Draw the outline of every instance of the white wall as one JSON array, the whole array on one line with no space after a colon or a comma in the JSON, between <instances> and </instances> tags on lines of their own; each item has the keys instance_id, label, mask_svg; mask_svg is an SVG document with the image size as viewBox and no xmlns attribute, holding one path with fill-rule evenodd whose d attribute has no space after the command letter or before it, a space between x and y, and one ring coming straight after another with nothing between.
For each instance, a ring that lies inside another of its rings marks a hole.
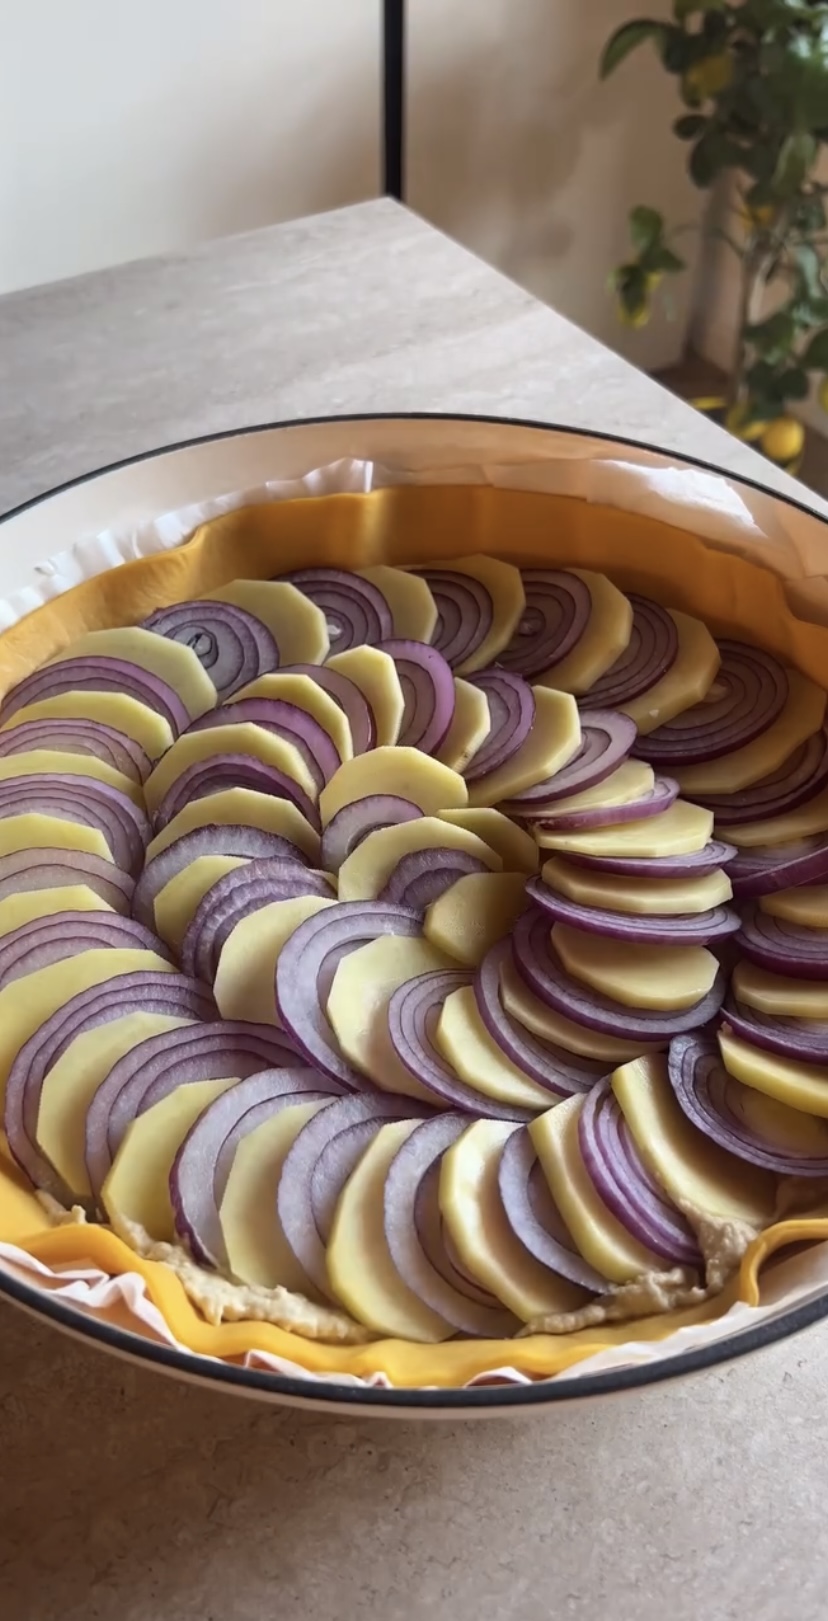
<instances>
[{"instance_id":1,"label":"white wall","mask_svg":"<svg viewBox=\"0 0 828 1621\"><path fill-rule=\"evenodd\" d=\"M0 0L0 291L41 281L371 196L379 187L380 121L379 65L381 0ZM653 203L684 219L698 210L698 196L683 177L682 151L668 133L675 92L648 48L603 86L597 80L601 43L635 8L631 0L409 0L409 196L412 206L571 317L646 366L667 362L681 350L689 289L681 288L676 323L661 316L644 332L626 333L618 326L606 286L607 270L627 252L626 215L635 202ZM649 0L647 11L669 13L671 0Z\"/></svg>"}]
</instances>

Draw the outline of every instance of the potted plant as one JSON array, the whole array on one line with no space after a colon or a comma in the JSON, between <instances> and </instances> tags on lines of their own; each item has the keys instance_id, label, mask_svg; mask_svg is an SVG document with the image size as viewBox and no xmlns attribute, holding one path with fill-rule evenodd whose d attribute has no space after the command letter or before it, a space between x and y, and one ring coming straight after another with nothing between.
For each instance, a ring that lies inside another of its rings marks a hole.
<instances>
[{"instance_id":1,"label":"potted plant","mask_svg":"<svg viewBox=\"0 0 828 1621\"><path fill-rule=\"evenodd\" d=\"M675 77L684 109L672 125L676 138L687 143L689 175L700 189L726 185L729 208L725 222L700 227L725 242L737 259L740 284L739 313L725 397L701 403L741 437L755 441L771 459L796 471L801 460L805 430L790 410L816 387L820 404L828 412L828 274L826 212L828 185L820 176L820 159L828 140L828 4L812 0L673 0L672 20L635 18L614 31L601 56L601 76L608 77L638 46L653 44L666 71ZM670 228L657 210L641 205L630 213L632 254L610 277L621 319L636 326L644 323L663 280L685 269L675 245L682 227Z\"/></svg>"}]
</instances>

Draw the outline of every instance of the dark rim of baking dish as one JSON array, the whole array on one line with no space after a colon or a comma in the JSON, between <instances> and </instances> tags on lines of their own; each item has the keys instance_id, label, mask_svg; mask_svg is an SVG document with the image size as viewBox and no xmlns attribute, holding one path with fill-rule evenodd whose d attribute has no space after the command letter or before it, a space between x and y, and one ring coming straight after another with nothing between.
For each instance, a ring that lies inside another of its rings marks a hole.
<instances>
[{"instance_id":1,"label":"dark rim of baking dish","mask_svg":"<svg viewBox=\"0 0 828 1621\"><path fill-rule=\"evenodd\" d=\"M367 1412L408 1411L412 1417L424 1412L516 1411L533 1405L611 1395L702 1372L787 1339L828 1316L828 1290L818 1298L711 1345L669 1356L661 1362L519 1386L492 1384L469 1388L379 1389L338 1383L310 1376L293 1377L242 1367L170 1347L101 1321L4 1272L0 1262L0 1295L92 1344L200 1384L302 1402L309 1401L318 1407L349 1405ZM823 523L827 520L807 504L748 477L678 451L615 434L528 419L457 412L408 412L351 413L268 422L193 437L119 460L69 480L22 503L0 515L0 527L14 517L70 489L135 464L199 445L259 433L331 423L390 421L430 421L483 423L559 434L642 450L727 477Z\"/></svg>"}]
</instances>

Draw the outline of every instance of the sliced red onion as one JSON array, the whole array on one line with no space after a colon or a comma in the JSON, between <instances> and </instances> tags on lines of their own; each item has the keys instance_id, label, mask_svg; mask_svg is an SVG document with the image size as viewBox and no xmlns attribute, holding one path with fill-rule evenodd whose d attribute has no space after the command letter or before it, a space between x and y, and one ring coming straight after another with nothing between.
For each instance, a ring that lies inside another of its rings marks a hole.
<instances>
[{"instance_id":1,"label":"sliced red onion","mask_svg":"<svg viewBox=\"0 0 828 1621\"><path fill-rule=\"evenodd\" d=\"M477 1008L489 1035L509 1060L525 1074L555 1096L564 1097L587 1090L607 1073L607 1064L576 1055L539 1038L518 1023L504 1007L501 994L500 976L503 963L512 956L509 940L502 940L491 947L476 972L473 984Z\"/></svg>"},{"instance_id":2,"label":"sliced red onion","mask_svg":"<svg viewBox=\"0 0 828 1621\"><path fill-rule=\"evenodd\" d=\"M213 730L222 726L252 723L289 741L300 755L315 781L318 792L329 781L342 762L329 733L311 714L300 706L286 700L242 697L223 707L207 712L190 726L189 731Z\"/></svg>"},{"instance_id":3,"label":"sliced red onion","mask_svg":"<svg viewBox=\"0 0 828 1621\"><path fill-rule=\"evenodd\" d=\"M178 974L141 970L117 975L74 996L47 1019L17 1052L6 1082L4 1124L11 1152L35 1186L64 1201L67 1191L36 1143L37 1120L44 1077L76 1036L135 1011L208 1020L216 1010L206 989Z\"/></svg>"},{"instance_id":4,"label":"sliced red onion","mask_svg":"<svg viewBox=\"0 0 828 1621\"><path fill-rule=\"evenodd\" d=\"M267 672L275 669L279 662L278 648L270 630L250 612L230 603L214 600L196 600L176 604L156 611L143 622L143 628L189 647L210 675L219 697L223 698Z\"/></svg>"},{"instance_id":5,"label":"sliced red onion","mask_svg":"<svg viewBox=\"0 0 828 1621\"><path fill-rule=\"evenodd\" d=\"M455 687L451 668L436 647L405 639L392 639L380 643L379 648L394 660L404 699L404 711L397 743L401 746L417 747L427 754L435 754L448 733L455 711Z\"/></svg>"},{"instance_id":6,"label":"sliced red onion","mask_svg":"<svg viewBox=\"0 0 828 1621\"><path fill-rule=\"evenodd\" d=\"M579 866L623 877L651 879L678 879L699 877L726 867L729 875L737 852L734 846L712 839L701 850L686 854L654 858L575 855L567 851L567 860Z\"/></svg>"},{"instance_id":7,"label":"sliced red onion","mask_svg":"<svg viewBox=\"0 0 828 1621\"><path fill-rule=\"evenodd\" d=\"M498 1168L498 1189L506 1218L515 1236L538 1262L575 1284L597 1294L607 1293L608 1282L581 1257L554 1201L541 1169L527 1127L518 1127L504 1145Z\"/></svg>"},{"instance_id":8,"label":"sliced red onion","mask_svg":"<svg viewBox=\"0 0 828 1621\"><path fill-rule=\"evenodd\" d=\"M136 886L133 902L133 914L151 927L154 922L154 902L162 888L194 861L204 856L236 856L251 859L277 859L304 868L310 866L307 856L287 838L258 828L237 824L208 824L181 835L148 861Z\"/></svg>"},{"instance_id":9,"label":"sliced red onion","mask_svg":"<svg viewBox=\"0 0 828 1621\"><path fill-rule=\"evenodd\" d=\"M628 646L607 672L594 683L589 693L579 701L579 707L584 710L618 707L638 697L663 677L675 662L678 650L678 634L674 620L665 609L651 600L630 594L629 599L633 607L632 630Z\"/></svg>"},{"instance_id":10,"label":"sliced red onion","mask_svg":"<svg viewBox=\"0 0 828 1621\"><path fill-rule=\"evenodd\" d=\"M319 1086L319 1077L309 1068L286 1069L276 1068L248 1075L212 1101L203 1111L185 1137L173 1161L169 1182L176 1232L183 1239L196 1262L211 1268L229 1265L218 1212L233 1159L228 1162L222 1185L217 1187L219 1161L228 1138L233 1135L233 1151L252 1125L251 1117L267 1117L296 1104L322 1101L329 1095Z\"/></svg>"},{"instance_id":11,"label":"sliced red onion","mask_svg":"<svg viewBox=\"0 0 828 1621\"><path fill-rule=\"evenodd\" d=\"M320 826L318 808L305 791L287 773L248 754L215 754L211 759L195 762L184 770L172 783L155 816L155 830L159 831L192 801L229 788L240 787L288 800L302 813L317 832Z\"/></svg>"},{"instance_id":12,"label":"sliced red onion","mask_svg":"<svg viewBox=\"0 0 828 1621\"><path fill-rule=\"evenodd\" d=\"M704 699L639 740L633 752L645 758L655 767L686 766L719 758L748 744L763 733L781 714L788 696L789 686L786 670L770 653L738 642L725 640L717 644L721 654L721 664L714 682Z\"/></svg>"},{"instance_id":13,"label":"sliced red onion","mask_svg":"<svg viewBox=\"0 0 828 1621\"><path fill-rule=\"evenodd\" d=\"M117 868L133 875L142 868L146 845L152 834L145 812L119 789L92 778L61 773L44 772L0 781L0 820L27 814L43 814L83 825L102 832Z\"/></svg>"},{"instance_id":14,"label":"sliced red onion","mask_svg":"<svg viewBox=\"0 0 828 1621\"><path fill-rule=\"evenodd\" d=\"M493 669L472 677L472 684L482 690L486 698L489 712L489 733L462 773L468 782L477 781L501 767L522 747L529 735L535 720L536 704L533 689L522 677L505 670Z\"/></svg>"},{"instance_id":15,"label":"sliced red onion","mask_svg":"<svg viewBox=\"0 0 828 1621\"><path fill-rule=\"evenodd\" d=\"M750 1089L729 1074L721 1060L715 1038L707 1033L678 1037L671 1043L668 1064L669 1077L678 1102L687 1118L709 1139L742 1161L784 1176L824 1176L828 1174L828 1153L809 1155L766 1139L757 1133L745 1108L746 1097Z\"/></svg>"},{"instance_id":16,"label":"sliced red onion","mask_svg":"<svg viewBox=\"0 0 828 1621\"><path fill-rule=\"evenodd\" d=\"M116 1062L96 1091L87 1110L85 1126L85 1159L93 1194L97 1200L116 1153L131 1122L137 1117L147 1096L158 1086L171 1090L180 1085L232 1076L244 1077L274 1067L294 1069L302 1063L289 1041L273 1027L235 1021L214 1020L208 1024L188 1024L144 1039Z\"/></svg>"},{"instance_id":17,"label":"sliced red onion","mask_svg":"<svg viewBox=\"0 0 828 1621\"><path fill-rule=\"evenodd\" d=\"M420 1243L433 1268L459 1293L471 1300L490 1309L503 1310L502 1305L491 1293L484 1290L465 1268L443 1219L439 1204L440 1168L439 1162L435 1162L422 1178L416 1195L415 1218ZM508 1333L515 1332L516 1322L510 1315Z\"/></svg>"},{"instance_id":18,"label":"sliced red onion","mask_svg":"<svg viewBox=\"0 0 828 1621\"><path fill-rule=\"evenodd\" d=\"M114 692L129 696L147 705L165 718L176 735L188 727L190 718L186 707L175 689L158 676L131 662L104 655L90 655L85 657L71 658L42 666L33 672L9 692L0 707L0 723L5 723L22 708L66 692Z\"/></svg>"},{"instance_id":19,"label":"sliced red onion","mask_svg":"<svg viewBox=\"0 0 828 1621\"><path fill-rule=\"evenodd\" d=\"M582 738L579 750L570 761L551 777L524 791L520 796L503 803L500 807L506 814L530 820L542 814L560 800L594 787L604 781L626 760L635 741L637 729L631 718L618 711L591 710L583 719L581 728Z\"/></svg>"},{"instance_id":20,"label":"sliced red onion","mask_svg":"<svg viewBox=\"0 0 828 1621\"><path fill-rule=\"evenodd\" d=\"M748 787L729 794L696 795L696 801L713 812L717 827L736 826L743 823L768 819L791 811L811 800L828 782L828 730L822 729L795 750L777 771Z\"/></svg>"},{"instance_id":21,"label":"sliced red onion","mask_svg":"<svg viewBox=\"0 0 828 1621\"><path fill-rule=\"evenodd\" d=\"M379 1121L373 1116L343 1129L322 1148L311 1172L310 1195L313 1220L323 1246L328 1244L339 1198L346 1183L379 1128ZM363 1099L355 1096L342 1100L370 1106L372 1099L367 1094ZM410 1100L402 1099L404 1110ZM388 1099L393 1106L394 1100Z\"/></svg>"},{"instance_id":22,"label":"sliced red onion","mask_svg":"<svg viewBox=\"0 0 828 1621\"><path fill-rule=\"evenodd\" d=\"M284 1159L277 1192L277 1215L282 1234L302 1270L323 1297L334 1300L328 1279L325 1242L316 1224L312 1191L314 1173L323 1150L357 1130L356 1151L352 1154L353 1135L345 1145L345 1158L349 1168L336 1189L334 1208L347 1177L378 1128L384 1121L408 1117L411 1112L403 1100L377 1095L363 1097L351 1096L339 1098L315 1115L302 1127ZM329 1180L326 1196L329 1202L332 1192ZM341 1153L336 1172L342 1169Z\"/></svg>"},{"instance_id":23,"label":"sliced red onion","mask_svg":"<svg viewBox=\"0 0 828 1621\"><path fill-rule=\"evenodd\" d=\"M586 932L624 941L670 945L701 945L736 934L740 927L740 916L734 909L721 905L696 914L652 915L627 914L583 905L570 900L549 887L539 878L530 878L527 883L527 895L548 917Z\"/></svg>"},{"instance_id":24,"label":"sliced red onion","mask_svg":"<svg viewBox=\"0 0 828 1621\"><path fill-rule=\"evenodd\" d=\"M83 884L90 888L118 912L125 913L130 910L135 881L107 859L87 853L56 848L37 848L0 857L0 901L16 893Z\"/></svg>"},{"instance_id":25,"label":"sliced red onion","mask_svg":"<svg viewBox=\"0 0 828 1621\"><path fill-rule=\"evenodd\" d=\"M656 777L653 788L637 799L620 804L590 807L574 811L556 813L554 809L533 821L533 825L539 832L554 832L575 831L619 825L632 821L638 821L660 814L669 808L679 796L679 784L673 779Z\"/></svg>"},{"instance_id":26,"label":"sliced red onion","mask_svg":"<svg viewBox=\"0 0 828 1621\"><path fill-rule=\"evenodd\" d=\"M96 911L62 911L35 918L0 937L0 987L35 971L88 950L108 947L150 950L163 957L170 959L168 948L143 924L116 912Z\"/></svg>"},{"instance_id":27,"label":"sliced red onion","mask_svg":"<svg viewBox=\"0 0 828 1621\"><path fill-rule=\"evenodd\" d=\"M232 931L242 919L272 903L312 895L334 899L336 894L325 874L310 871L294 862L276 857L250 860L243 869L233 869L214 883L203 897L185 932L181 953L181 965L184 971L211 983L215 978L222 949Z\"/></svg>"},{"instance_id":28,"label":"sliced red onion","mask_svg":"<svg viewBox=\"0 0 828 1621\"><path fill-rule=\"evenodd\" d=\"M515 964L523 979L539 998L556 1011L583 1027L623 1040L646 1045L668 1040L672 1036L705 1024L717 1013L725 994L726 976L721 970L711 990L690 1008L654 1012L626 1006L590 989L565 971L551 941L548 919L541 910L529 910L520 917L513 932L512 943Z\"/></svg>"},{"instance_id":29,"label":"sliced red onion","mask_svg":"<svg viewBox=\"0 0 828 1621\"><path fill-rule=\"evenodd\" d=\"M354 755L366 752L375 746L376 730L373 712L361 689L349 677L324 665L320 666L304 663L299 663L285 668L284 674L299 674L308 676L340 706L349 723Z\"/></svg>"},{"instance_id":30,"label":"sliced red onion","mask_svg":"<svg viewBox=\"0 0 828 1621\"><path fill-rule=\"evenodd\" d=\"M586 630L592 610L590 589L579 576L566 570L559 571L530 569L522 571L526 605L511 642L498 656L498 663L526 677L531 677L548 671L569 654L578 643Z\"/></svg>"},{"instance_id":31,"label":"sliced red onion","mask_svg":"<svg viewBox=\"0 0 828 1621\"><path fill-rule=\"evenodd\" d=\"M736 899L740 901L756 898L788 888L819 883L828 879L828 836L818 835L781 845L738 850L734 858L728 864L728 873Z\"/></svg>"},{"instance_id":32,"label":"sliced red onion","mask_svg":"<svg viewBox=\"0 0 828 1621\"><path fill-rule=\"evenodd\" d=\"M735 943L746 957L773 973L810 980L823 981L828 980L828 931L797 924L766 913L759 908L748 906L743 911L740 931L736 937Z\"/></svg>"},{"instance_id":33,"label":"sliced red onion","mask_svg":"<svg viewBox=\"0 0 828 1621\"><path fill-rule=\"evenodd\" d=\"M325 871L337 872L345 860L369 834L380 828L417 819L423 814L419 806L400 796L388 794L373 794L347 804L336 813L323 832L320 856L321 864Z\"/></svg>"},{"instance_id":34,"label":"sliced red onion","mask_svg":"<svg viewBox=\"0 0 828 1621\"><path fill-rule=\"evenodd\" d=\"M443 1114L420 1123L404 1142L389 1166L384 1187L383 1210L384 1232L393 1263L402 1281L420 1301L443 1317L458 1332L481 1337L507 1337L512 1331L512 1318L501 1306L480 1304L452 1285L443 1271L434 1267L423 1244L418 1219L422 1220L423 1208L419 1198L421 1187L434 1166L439 1166L444 1154L469 1126L468 1115Z\"/></svg>"},{"instance_id":35,"label":"sliced red onion","mask_svg":"<svg viewBox=\"0 0 828 1621\"><path fill-rule=\"evenodd\" d=\"M475 873L485 873L491 870L485 862L465 851L450 847L440 847L408 852L400 858L378 898L382 901L403 905L422 916L430 905L463 876Z\"/></svg>"},{"instance_id":36,"label":"sliced red onion","mask_svg":"<svg viewBox=\"0 0 828 1621\"><path fill-rule=\"evenodd\" d=\"M407 908L378 901L343 902L325 909L302 922L284 944L276 963L275 986L276 1002L282 1022L309 1063L349 1090L363 1092L369 1088L365 1079L342 1054L325 1011L336 967L345 955L382 935L413 937L420 933L420 918Z\"/></svg>"},{"instance_id":37,"label":"sliced red onion","mask_svg":"<svg viewBox=\"0 0 828 1621\"><path fill-rule=\"evenodd\" d=\"M97 758L138 784L143 783L152 770L152 762L140 744L115 728L97 720L52 717L24 722L0 734L0 759L31 750L48 750Z\"/></svg>"},{"instance_id":38,"label":"sliced red onion","mask_svg":"<svg viewBox=\"0 0 828 1621\"><path fill-rule=\"evenodd\" d=\"M523 1121L532 1118L533 1112L498 1103L462 1082L437 1049L434 1033L446 997L471 982L471 976L463 971L438 970L420 975L405 983L394 992L388 1004L388 1027L392 1045L397 1056L413 1078L433 1096L436 1105L487 1118Z\"/></svg>"},{"instance_id":39,"label":"sliced red onion","mask_svg":"<svg viewBox=\"0 0 828 1621\"><path fill-rule=\"evenodd\" d=\"M594 1088L585 1099L578 1121L579 1147L586 1171L605 1205L633 1238L671 1265L699 1265L702 1259L697 1240L690 1227L644 1164L607 1078Z\"/></svg>"},{"instance_id":40,"label":"sliced red onion","mask_svg":"<svg viewBox=\"0 0 828 1621\"><path fill-rule=\"evenodd\" d=\"M743 1004L729 1000L722 1011L722 1029L730 1027L736 1035L761 1050L798 1061L823 1065L828 1064L828 1021L804 1020L764 1014Z\"/></svg>"},{"instance_id":41,"label":"sliced red onion","mask_svg":"<svg viewBox=\"0 0 828 1621\"><path fill-rule=\"evenodd\" d=\"M477 651L490 631L494 620L494 609L489 591L473 576L457 570L423 568L413 570L425 579L433 595L438 612L432 643L443 655L452 668L462 664Z\"/></svg>"},{"instance_id":42,"label":"sliced red onion","mask_svg":"<svg viewBox=\"0 0 828 1621\"><path fill-rule=\"evenodd\" d=\"M376 585L360 576L339 568L317 567L297 571L280 577L311 599L324 612L332 653L339 653L360 645L374 645L393 637L393 618L386 599Z\"/></svg>"}]
</instances>

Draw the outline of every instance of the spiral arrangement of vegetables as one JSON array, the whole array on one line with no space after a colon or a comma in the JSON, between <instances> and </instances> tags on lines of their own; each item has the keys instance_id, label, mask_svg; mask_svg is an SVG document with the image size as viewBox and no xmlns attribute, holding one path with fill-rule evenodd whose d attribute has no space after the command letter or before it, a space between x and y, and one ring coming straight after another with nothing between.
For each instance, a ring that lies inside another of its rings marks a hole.
<instances>
[{"instance_id":1,"label":"spiral arrangement of vegetables","mask_svg":"<svg viewBox=\"0 0 828 1621\"><path fill-rule=\"evenodd\" d=\"M679 1267L703 1282L711 1228L737 1222L748 1235L773 1220L780 1177L828 1177L828 747L825 692L760 648L714 637L699 620L618 588L593 571L520 569L476 555L420 568L306 569L275 581L234 581L201 600L159 609L140 626L87 633L9 692L0 707L0 1085L9 1150L38 1189L155 1243L181 1243L201 1267L260 1290L281 1287L341 1309L374 1332L422 1341L513 1334L524 1323L561 1318L635 1280Z\"/></svg>"}]
</instances>

